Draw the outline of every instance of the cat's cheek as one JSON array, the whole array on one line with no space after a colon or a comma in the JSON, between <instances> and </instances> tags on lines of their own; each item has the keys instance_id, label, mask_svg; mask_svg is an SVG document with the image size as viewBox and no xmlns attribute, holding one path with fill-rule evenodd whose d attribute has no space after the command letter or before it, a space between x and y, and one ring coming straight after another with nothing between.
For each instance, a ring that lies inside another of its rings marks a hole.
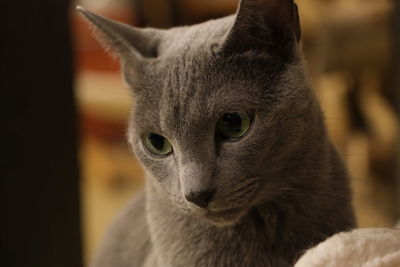
<instances>
[{"instance_id":1,"label":"cat's cheek","mask_svg":"<svg viewBox=\"0 0 400 267\"><path fill-rule=\"evenodd\" d=\"M137 144L137 143L132 147L132 151L134 155L139 161L141 165L145 170L145 171L149 173L153 176L158 177L158 173L162 173L163 167L162 159L160 158L152 157L145 149L141 143ZM166 177L162 177L163 180Z\"/></svg>"},{"instance_id":2,"label":"cat's cheek","mask_svg":"<svg viewBox=\"0 0 400 267\"><path fill-rule=\"evenodd\" d=\"M180 186L178 180L173 177L177 177L174 160L172 155L163 158L161 157L156 157L151 155L146 151L142 148L138 147L135 153L146 173L146 179L157 187L163 195L169 196L173 203L184 202L176 192L180 192Z\"/></svg>"}]
</instances>

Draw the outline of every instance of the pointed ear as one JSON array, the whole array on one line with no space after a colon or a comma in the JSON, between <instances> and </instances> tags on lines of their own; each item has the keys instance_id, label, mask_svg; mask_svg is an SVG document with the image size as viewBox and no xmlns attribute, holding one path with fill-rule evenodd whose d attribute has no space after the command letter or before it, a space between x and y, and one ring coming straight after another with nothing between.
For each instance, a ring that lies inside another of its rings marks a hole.
<instances>
[{"instance_id":1,"label":"pointed ear","mask_svg":"<svg viewBox=\"0 0 400 267\"><path fill-rule=\"evenodd\" d=\"M123 61L129 61L133 58L133 62L140 63L138 62L145 58L156 58L158 55L158 48L162 35L162 30L150 29L139 29L95 14L86 10L79 6L77 6L77 10L81 12L90 23L96 37L103 46L114 55L118 57Z\"/></svg>"},{"instance_id":2,"label":"pointed ear","mask_svg":"<svg viewBox=\"0 0 400 267\"><path fill-rule=\"evenodd\" d=\"M236 20L222 48L223 52L228 54L237 53L242 53L250 51L265 52L274 55L279 55L284 60L293 56L295 52L295 47L300 40L301 36L300 25L297 5L291 0L241 0L237 13Z\"/></svg>"}]
</instances>

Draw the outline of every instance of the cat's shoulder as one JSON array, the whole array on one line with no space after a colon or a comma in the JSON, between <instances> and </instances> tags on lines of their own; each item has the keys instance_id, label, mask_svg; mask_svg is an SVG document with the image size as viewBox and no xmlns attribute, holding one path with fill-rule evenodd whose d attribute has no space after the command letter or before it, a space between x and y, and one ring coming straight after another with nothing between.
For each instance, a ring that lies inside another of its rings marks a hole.
<instances>
[{"instance_id":1,"label":"cat's shoulder","mask_svg":"<svg viewBox=\"0 0 400 267\"><path fill-rule=\"evenodd\" d=\"M144 192L140 192L129 202L127 206L114 221L106 234L101 246L96 255L91 267L105 267L114 266L112 267L142 266L146 262L151 250L151 244L145 212L145 196Z\"/></svg>"}]
</instances>

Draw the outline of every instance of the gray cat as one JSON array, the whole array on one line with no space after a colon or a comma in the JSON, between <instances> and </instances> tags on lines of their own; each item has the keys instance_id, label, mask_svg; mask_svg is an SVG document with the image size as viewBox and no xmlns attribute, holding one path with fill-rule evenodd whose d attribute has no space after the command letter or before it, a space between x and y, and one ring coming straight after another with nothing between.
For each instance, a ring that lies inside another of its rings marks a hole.
<instances>
[{"instance_id":1,"label":"gray cat","mask_svg":"<svg viewBox=\"0 0 400 267\"><path fill-rule=\"evenodd\" d=\"M297 7L292 0L242 0L237 14L197 25L166 30L134 28L99 16L79 8L93 26L101 43L120 58L124 77L133 92L134 103L129 126L128 139L133 151L144 167L147 178L145 189L117 219L108 233L92 267L125 267L146 266L150 267L249 266L292 266L305 250L335 233L353 228L354 220L346 170L328 138L319 104L308 84L303 67L300 42L301 36Z\"/></svg>"}]
</instances>

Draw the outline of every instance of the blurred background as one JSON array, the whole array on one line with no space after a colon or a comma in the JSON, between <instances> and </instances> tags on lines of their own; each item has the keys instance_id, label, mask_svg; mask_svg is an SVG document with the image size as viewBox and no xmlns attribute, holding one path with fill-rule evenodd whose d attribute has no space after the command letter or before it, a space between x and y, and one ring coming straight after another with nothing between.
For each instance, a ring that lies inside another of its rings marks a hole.
<instances>
[{"instance_id":1,"label":"blurred background","mask_svg":"<svg viewBox=\"0 0 400 267\"><path fill-rule=\"evenodd\" d=\"M127 146L125 134L131 99L128 89L122 82L118 64L107 55L91 35L87 24L73 7L78 4L89 10L132 25L165 28L178 25L191 24L234 13L238 0L43 0L39 1L4 1L1 5L3 38L2 45L2 106L5 119L1 131L6 134L2 141L5 169L3 173L1 199L2 208L1 249L5 256L0 261L1 266L69 266L86 266L112 219L124 205L144 184L143 172ZM400 117L400 5L398 0L299 0L305 56L312 83L322 104L331 137L347 164L351 175L357 219L360 227L391 227L400 219L400 140L399 135Z\"/></svg>"}]
</instances>

